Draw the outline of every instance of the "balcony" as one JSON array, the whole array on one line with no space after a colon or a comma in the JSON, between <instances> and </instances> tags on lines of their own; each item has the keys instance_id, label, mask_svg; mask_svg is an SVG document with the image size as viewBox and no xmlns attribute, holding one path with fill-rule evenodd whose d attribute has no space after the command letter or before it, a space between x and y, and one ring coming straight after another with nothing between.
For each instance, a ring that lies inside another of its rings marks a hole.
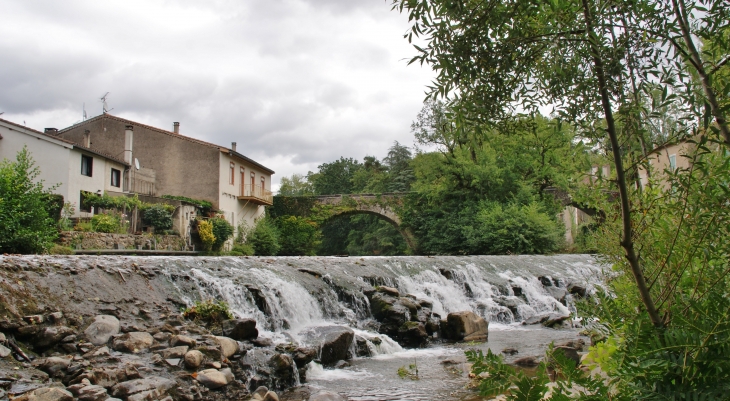
<instances>
[{"instance_id":1,"label":"balcony","mask_svg":"<svg viewBox=\"0 0 730 401\"><path fill-rule=\"evenodd\" d=\"M242 187L240 196L238 196L238 200L243 200L259 205L265 205L269 206L273 205L273 195L271 191L267 190L260 186L246 185Z\"/></svg>"}]
</instances>

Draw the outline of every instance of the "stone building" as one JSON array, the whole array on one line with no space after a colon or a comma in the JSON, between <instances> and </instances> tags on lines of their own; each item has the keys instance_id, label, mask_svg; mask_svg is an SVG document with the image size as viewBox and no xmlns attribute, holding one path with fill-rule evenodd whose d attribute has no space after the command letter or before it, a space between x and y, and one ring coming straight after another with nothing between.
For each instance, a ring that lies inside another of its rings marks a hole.
<instances>
[{"instance_id":1,"label":"stone building","mask_svg":"<svg viewBox=\"0 0 730 401\"><path fill-rule=\"evenodd\" d=\"M264 205L272 205L271 178L274 171L238 152L234 141L229 148L179 134L180 125L175 121L172 132L107 114L103 114L59 131L57 137L76 143L84 144L88 148L120 157L130 166L124 173L125 183L124 192L153 196L174 195L209 201L235 227L243 220L250 225L264 213Z\"/></svg>"}]
</instances>

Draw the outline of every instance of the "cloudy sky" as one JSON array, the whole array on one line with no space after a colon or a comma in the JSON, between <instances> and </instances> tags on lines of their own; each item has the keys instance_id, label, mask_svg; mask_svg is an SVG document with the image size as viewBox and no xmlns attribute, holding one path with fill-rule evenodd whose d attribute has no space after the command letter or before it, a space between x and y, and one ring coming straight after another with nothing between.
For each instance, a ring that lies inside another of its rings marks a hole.
<instances>
[{"instance_id":1,"label":"cloudy sky","mask_svg":"<svg viewBox=\"0 0 730 401\"><path fill-rule=\"evenodd\" d=\"M110 0L106 1L81 0L0 0L0 110L2 118L41 130L46 127L64 128L82 120L82 104L90 117L101 114L102 106L99 98L107 92L110 114L170 130L174 121L180 121L182 134L228 146L234 140L241 152L275 170L274 189L282 176L315 170L317 165L345 156L360 159L367 155L383 157L394 140L411 145L410 125L422 105L424 89L433 75L430 68L406 64L415 51L402 36L408 27L407 16L390 10L390 0Z\"/></svg>"}]
</instances>

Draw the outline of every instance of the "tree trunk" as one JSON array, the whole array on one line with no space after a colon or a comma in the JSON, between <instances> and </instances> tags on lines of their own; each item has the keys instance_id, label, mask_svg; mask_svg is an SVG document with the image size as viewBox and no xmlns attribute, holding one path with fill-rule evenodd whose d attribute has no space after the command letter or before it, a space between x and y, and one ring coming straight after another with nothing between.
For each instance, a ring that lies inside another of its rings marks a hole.
<instances>
[{"instance_id":1,"label":"tree trunk","mask_svg":"<svg viewBox=\"0 0 730 401\"><path fill-rule=\"evenodd\" d=\"M623 166L621 151L611 105L602 57L598 45L598 39L594 29L588 0L582 0L586 29L589 36L589 42L593 58L594 70L598 83L607 126L607 131L611 144L617 178L617 184L619 191L622 216L622 234L621 245L625 251L625 255L634 277L643 303L652 322L655 327L662 327L663 324L649 290L634 247L630 204L625 172Z\"/></svg>"}]
</instances>

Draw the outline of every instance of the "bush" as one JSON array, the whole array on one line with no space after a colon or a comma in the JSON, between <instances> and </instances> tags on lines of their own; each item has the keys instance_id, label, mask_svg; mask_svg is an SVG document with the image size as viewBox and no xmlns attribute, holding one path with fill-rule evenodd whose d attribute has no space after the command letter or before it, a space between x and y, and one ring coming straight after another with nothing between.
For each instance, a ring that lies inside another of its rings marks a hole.
<instances>
[{"instance_id":1,"label":"bush","mask_svg":"<svg viewBox=\"0 0 730 401\"><path fill-rule=\"evenodd\" d=\"M228 304L222 301L215 302L211 300L200 302L199 300L195 305L184 310L183 315L184 318L198 322L202 322L208 325L219 325L222 321L230 319L234 317L230 311Z\"/></svg>"},{"instance_id":2,"label":"bush","mask_svg":"<svg viewBox=\"0 0 730 401\"><path fill-rule=\"evenodd\" d=\"M267 256L273 256L277 254L280 248L279 239L279 234L275 225L271 223L270 218L265 217L258 220L247 242L253 247L256 255Z\"/></svg>"},{"instance_id":3,"label":"bush","mask_svg":"<svg viewBox=\"0 0 730 401\"><path fill-rule=\"evenodd\" d=\"M213 233L213 225L209 222L205 220L199 220L197 226L198 230L198 234L202 243L204 251L210 251L214 244L216 239Z\"/></svg>"},{"instance_id":4,"label":"bush","mask_svg":"<svg viewBox=\"0 0 730 401\"><path fill-rule=\"evenodd\" d=\"M110 214L99 214L92 217L91 224L93 231L103 233L118 233L120 230L120 223L119 218L115 216Z\"/></svg>"},{"instance_id":5,"label":"bush","mask_svg":"<svg viewBox=\"0 0 730 401\"><path fill-rule=\"evenodd\" d=\"M254 247L249 244L235 244L231 250L230 254L233 256L249 256L254 255ZM233 255L235 251L236 255Z\"/></svg>"},{"instance_id":6,"label":"bush","mask_svg":"<svg viewBox=\"0 0 730 401\"><path fill-rule=\"evenodd\" d=\"M26 147L16 155L16 161L3 160L0 164L0 226L2 230L0 237L0 253L39 253L51 247L53 241L58 235L55 220L49 216L49 207L45 201L53 188L43 188L43 181L35 181L40 173Z\"/></svg>"},{"instance_id":7,"label":"bush","mask_svg":"<svg viewBox=\"0 0 730 401\"><path fill-rule=\"evenodd\" d=\"M276 220L279 231L279 240L280 246L279 255L293 256L298 255L315 255L316 250L320 244L321 233L318 225L314 222L305 218L296 216L284 216Z\"/></svg>"},{"instance_id":8,"label":"bush","mask_svg":"<svg viewBox=\"0 0 730 401\"><path fill-rule=\"evenodd\" d=\"M155 204L144 210L143 215L143 221L148 224L152 225L156 231L161 231L171 229L173 225L173 222L171 212L167 210L166 206L159 204Z\"/></svg>"},{"instance_id":9,"label":"bush","mask_svg":"<svg viewBox=\"0 0 730 401\"><path fill-rule=\"evenodd\" d=\"M211 202L203 200L194 199L182 196L162 195L162 198L183 201L195 205L199 209L202 214L207 216L213 210L213 206Z\"/></svg>"},{"instance_id":10,"label":"bush","mask_svg":"<svg viewBox=\"0 0 730 401\"><path fill-rule=\"evenodd\" d=\"M54 245L49 249L48 253L52 255L74 255L75 253L73 249L72 248L59 245Z\"/></svg>"},{"instance_id":11,"label":"bush","mask_svg":"<svg viewBox=\"0 0 730 401\"><path fill-rule=\"evenodd\" d=\"M219 217L208 220L212 225L212 232L215 238L215 240L212 246L212 250L220 250L228 239L232 237L234 230L233 226L224 219Z\"/></svg>"}]
</instances>

